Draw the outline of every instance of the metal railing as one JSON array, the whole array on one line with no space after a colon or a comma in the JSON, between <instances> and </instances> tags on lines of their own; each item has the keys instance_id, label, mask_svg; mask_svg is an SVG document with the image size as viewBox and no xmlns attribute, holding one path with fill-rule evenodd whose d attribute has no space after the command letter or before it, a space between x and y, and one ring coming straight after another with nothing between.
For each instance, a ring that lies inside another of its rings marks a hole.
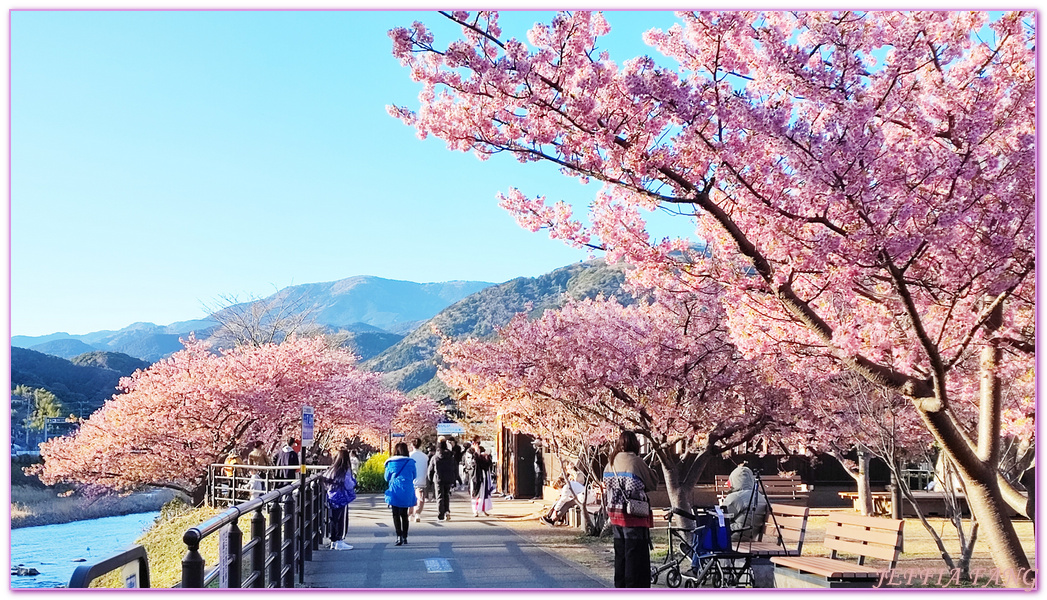
<instances>
[{"instance_id":1,"label":"metal railing","mask_svg":"<svg viewBox=\"0 0 1047 600\"><path fill-rule=\"evenodd\" d=\"M199 525L186 531L183 538L188 550L182 562L182 588L218 587L241 588L294 587L296 571L299 583L304 582L304 561L312 559L312 552L320 547L327 518L325 495L319 474L313 474L304 481L304 493L299 493L303 483L298 481L232 507ZM213 534L223 535L220 544L226 549L215 566L209 572L199 549L201 541ZM251 514L250 540L245 543L238 523L241 516ZM268 511L268 524L264 516Z\"/></svg>"},{"instance_id":2,"label":"metal railing","mask_svg":"<svg viewBox=\"0 0 1047 600\"><path fill-rule=\"evenodd\" d=\"M298 481L300 467L296 465L290 466L229 465L222 463L215 463L208 466L206 503L210 506L230 506L246 502L263 494ZM323 465L306 465L307 473L321 472L330 467ZM291 470L295 474L291 477L285 477Z\"/></svg>"},{"instance_id":3,"label":"metal railing","mask_svg":"<svg viewBox=\"0 0 1047 600\"><path fill-rule=\"evenodd\" d=\"M140 545L134 545L97 563L78 566L71 577L68 588L88 588L93 580L125 566L130 564L137 563L137 569L135 573L123 579L124 587L137 588L150 588L150 575L147 555L144 547Z\"/></svg>"},{"instance_id":4,"label":"metal railing","mask_svg":"<svg viewBox=\"0 0 1047 600\"><path fill-rule=\"evenodd\" d=\"M329 517L324 486L318 472L298 480L231 507L185 532L182 539L188 549L182 561L182 580L176 587L189 588L219 587L224 588L295 588L296 573L298 583L304 583L304 565L320 547ZM150 587L149 568L145 550L142 546L134 546L97 563L77 567L68 587L88 588L92 580L134 561L138 561L137 587ZM200 550L201 542L210 535L219 535L220 556L210 570ZM250 515L250 535L246 543L239 525L240 517Z\"/></svg>"}]
</instances>

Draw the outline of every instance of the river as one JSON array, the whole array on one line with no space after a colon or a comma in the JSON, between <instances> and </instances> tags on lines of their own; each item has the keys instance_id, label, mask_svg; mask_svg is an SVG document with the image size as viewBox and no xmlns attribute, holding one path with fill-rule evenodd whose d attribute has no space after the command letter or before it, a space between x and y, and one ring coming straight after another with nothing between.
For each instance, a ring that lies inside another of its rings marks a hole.
<instances>
[{"instance_id":1,"label":"river","mask_svg":"<svg viewBox=\"0 0 1047 600\"><path fill-rule=\"evenodd\" d=\"M41 573L36 576L11 576L11 588L47 588L64 587L68 584L73 571L86 562L72 562L83 557L89 563L103 559L131 545L146 530L153 524L160 512L151 512L109 517L51 525L11 529L11 566L22 564L36 569Z\"/></svg>"}]
</instances>

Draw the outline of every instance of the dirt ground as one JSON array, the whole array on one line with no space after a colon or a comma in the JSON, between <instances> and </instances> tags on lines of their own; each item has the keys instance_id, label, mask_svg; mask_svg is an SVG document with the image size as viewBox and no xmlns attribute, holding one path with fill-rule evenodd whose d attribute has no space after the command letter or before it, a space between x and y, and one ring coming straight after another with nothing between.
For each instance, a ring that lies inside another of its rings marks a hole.
<instances>
[{"instance_id":1,"label":"dirt ground","mask_svg":"<svg viewBox=\"0 0 1047 600\"><path fill-rule=\"evenodd\" d=\"M581 528L563 526L551 527L542 524L537 520L552 504L552 500L507 500L496 497L493 515L501 516L501 522L529 541L541 545L554 553L590 569L592 574L606 581L608 585L613 585L613 548L610 538L596 538L584 536ZM948 581L950 575L937 547L921 522L916 519L906 519L903 550L897 570L900 575L894 587L934 586L935 580ZM823 544L827 510L817 511L810 517L802 554L812 556L829 556ZM972 574L977 578L972 587L981 587L989 582L994 564L987 543L981 538L977 541L972 561ZM1030 562L1035 564L1035 541L1031 521L1019 520L1014 524ZM942 537L947 551L954 555L958 554L957 536L954 528L943 519L928 519ZM663 556L665 551L665 529L656 529L651 533L655 539L654 557ZM921 586L921 579L929 580ZM904 584L902 577L910 578Z\"/></svg>"}]
</instances>

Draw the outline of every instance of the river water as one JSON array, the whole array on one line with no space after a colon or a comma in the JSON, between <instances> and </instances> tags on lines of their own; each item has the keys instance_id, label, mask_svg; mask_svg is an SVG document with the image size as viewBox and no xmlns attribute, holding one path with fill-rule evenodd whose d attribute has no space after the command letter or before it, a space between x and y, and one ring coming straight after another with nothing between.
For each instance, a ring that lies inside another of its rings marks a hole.
<instances>
[{"instance_id":1,"label":"river water","mask_svg":"<svg viewBox=\"0 0 1047 600\"><path fill-rule=\"evenodd\" d=\"M46 588L63 587L67 585L73 572L78 566L103 559L133 544L153 523L160 512L144 513L87 520L61 524L11 529L11 567L21 564L38 569L40 576L11 576L11 588ZM82 558L87 562L72 562Z\"/></svg>"}]
</instances>

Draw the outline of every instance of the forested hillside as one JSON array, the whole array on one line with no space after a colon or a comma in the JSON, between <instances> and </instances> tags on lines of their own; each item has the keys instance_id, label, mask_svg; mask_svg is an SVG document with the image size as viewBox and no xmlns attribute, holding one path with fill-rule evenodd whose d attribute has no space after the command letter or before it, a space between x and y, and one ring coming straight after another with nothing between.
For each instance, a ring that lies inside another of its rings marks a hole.
<instances>
[{"instance_id":1,"label":"forested hillside","mask_svg":"<svg viewBox=\"0 0 1047 600\"><path fill-rule=\"evenodd\" d=\"M136 370L145 368L150 364L124 354L105 352L93 352L76 357L72 361L26 349L11 347L11 388L21 385L50 391L68 408L74 412L88 414L101 406L103 402L117 392L117 385L121 377L128 376Z\"/></svg>"},{"instance_id":2,"label":"forested hillside","mask_svg":"<svg viewBox=\"0 0 1047 600\"><path fill-rule=\"evenodd\" d=\"M435 398L445 398L450 392L436 377L439 338L434 329L453 338L492 336L517 313L528 312L532 317L540 315L547 309L560 307L568 297L579 299L600 295L617 297L624 303L630 303L631 297L623 291L624 273L621 266L607 266L602 259L568 266L534 278L519 278L481 290L450 306L416 329L399 342L375 357L362 363L365 369L385 372L385 381L403 391L418 394L425 393Z\"/></svg>"}]
</instances>

